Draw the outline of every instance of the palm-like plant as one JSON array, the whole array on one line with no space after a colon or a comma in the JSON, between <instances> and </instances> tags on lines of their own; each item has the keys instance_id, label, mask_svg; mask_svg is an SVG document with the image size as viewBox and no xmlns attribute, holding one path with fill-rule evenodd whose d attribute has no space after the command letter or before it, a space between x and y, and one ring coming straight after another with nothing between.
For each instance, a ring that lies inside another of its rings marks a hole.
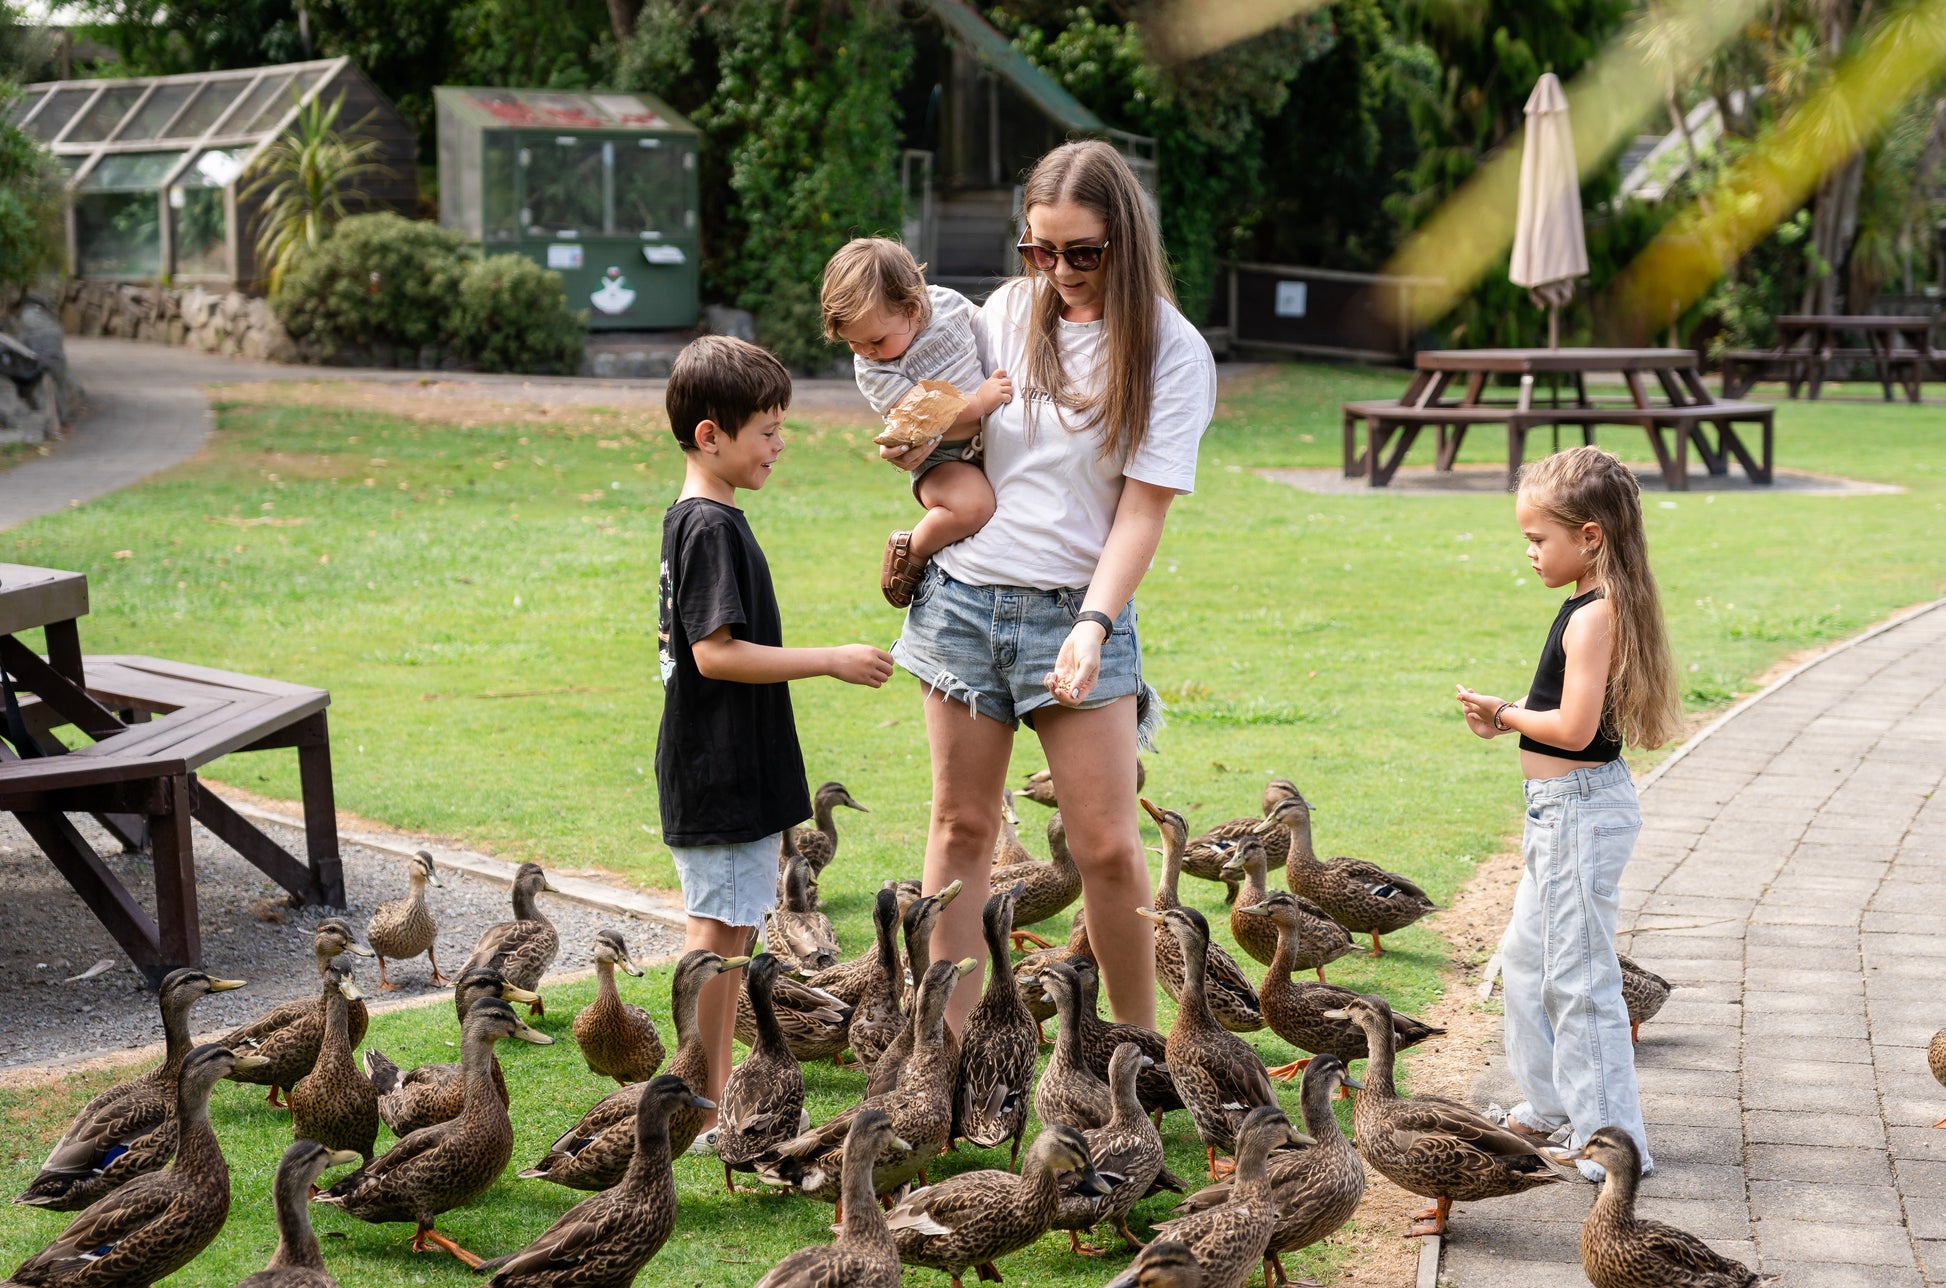
<instances>
[{"instance_id":1,"label":"palm-like plant","mask_svg":"<svg viewBox=\"0 0 1946 1288\"><path fill-rule=\"evenodd\" d=\"M290 131L267 146L254 169L254 176L241 194L246 198L262 197L255 240L258 265L267 268L270 290L274 294L300 251L320 245L336 222L351 213L350 206L370 204L370 196L359 185L361 181L392 173L376 159L382 150L377 140L356 137L364 124L362 120L341 132L336 125L344 100L342 95L327 105L317 98L302 107Z\"/></svg>"}]
</instances>

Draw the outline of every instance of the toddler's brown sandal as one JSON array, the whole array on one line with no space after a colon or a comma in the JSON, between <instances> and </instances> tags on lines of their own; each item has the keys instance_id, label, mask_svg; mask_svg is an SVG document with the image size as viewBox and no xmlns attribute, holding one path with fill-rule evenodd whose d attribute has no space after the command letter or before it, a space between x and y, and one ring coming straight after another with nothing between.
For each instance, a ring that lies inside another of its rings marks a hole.
<instances>
[{"instance_id":1,"label":"toddler's brown sandal","mask_svg":"<svg viewBox=\"0 0 1946 1288\"><path fill-rule=\"evenodd\" d=\"M888 603L895 608L904 609L910 605L928 561L914 558L910 551L911 531L896 531L888 538L881 567L881 590Z\"/></svg>"}]
</instances>

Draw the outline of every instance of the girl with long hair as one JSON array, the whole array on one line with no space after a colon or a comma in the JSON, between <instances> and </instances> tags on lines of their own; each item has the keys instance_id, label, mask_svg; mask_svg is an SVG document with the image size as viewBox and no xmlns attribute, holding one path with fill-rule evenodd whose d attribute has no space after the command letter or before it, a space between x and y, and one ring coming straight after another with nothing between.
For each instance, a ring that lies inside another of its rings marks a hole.
<instances>
[{"instance_id":1,"label":"girl with long hair","mask_svg":"<svg viewBox=\"0 0 1946 1288\"><path fill-rule=\"evenodd\" d=\"M1069 844L1083 875L1087 926L1117 1020L1154 1025L1153 930L1135 914L1150 895L1136 812L1136 751L1160 726L1160 705L1143 679L1133 596L1158 546L1171 500L1193 488L1198 444L1214 412L1217 378L1208 345L1176 307L1152 209L1132 170L1109 144L1088 140L1058 147L1037 162L1023 189L1022 273L995 290L973 324L983 370L1013 375L1015 396L985 418L985 468L996 498L993 516L978 532L937 552L917 586L893 657L923 683L934 791L923 878L929 892L958 879L974 890L986 890L1014 732L1024 722L1039 736L1057 787ZM933 932L935 958L983 960L979 898L955 901ZM958 1026L980 992L968 986L955 992L951 1019ZM925 459L925 449L882 452L906 469Z\"/></svg>"},{"instance_id":2,"label":"girl with long hair","mask_svg":"<svg viewBox=\"0 0 1946 1288\"><path fill-rule=\"evenodd\" d=\"M1637 794L1622 755L1623 746L1659 747L1680 731L1677 682L1646 542L1639 490L1634 474L1611 454L1590 445L1546 458L1523 469L1514 506L1530 565L1549 589L1574 584L1550 628L1529 693L1510 701L1459 686L1458 696L1468 727L1481 738L1518 734L1527 808L1523 840L1524 871L1500 950L1505 1006L1505 1043L1511 1072L1525 1100L1512 1109L1507 1124L1525 1134L1551 1138L1567 1127L1574 1148L1604 1126L1617 1126L1634 1138L1647 1172L1654 1167L1646 1143L1615 944L1620 878L1641 826ZM1584 1160L1582 1171L1598 1182L1602 1168Z\"/></svg>"}]
</instances>

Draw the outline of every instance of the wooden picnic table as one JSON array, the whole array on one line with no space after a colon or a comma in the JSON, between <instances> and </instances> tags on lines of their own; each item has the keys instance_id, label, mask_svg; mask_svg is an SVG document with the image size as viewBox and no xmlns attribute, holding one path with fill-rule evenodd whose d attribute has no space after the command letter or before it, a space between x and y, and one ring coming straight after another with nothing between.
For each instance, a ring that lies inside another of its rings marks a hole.
<instances>
[{"instance_id":1,"label":"wooden picnic table","mask_svg":"<svg viewBox=\"0 0 1946 1288\"><path fill-rule=\"evenodd\" d=\"M1735 350L1724 355L1723 384L1725 398L1738 396L1761 378L1784 378L1791 399L1808 386L1808 398L1817 399L1834 365L1868 362L1877 373L1885 401L1893 401L1895 381L1911 402L1920 402L1925 379L1940 372L1943 356L1933 349L1930 336L1936 319L1930 316L1793 314L1775 318L1779 344L1772 350ZM1863 348L1841 346L1840 339L1849 333L1864 337Z\"/></svg>"},{"instance_id":2,"label":"wooden picnic table","mask_svg":"<svg viewBox=\"0 0 1946 1288\"><path fill-rule=\"evenodd\" d=\"M86 577L79 573L0 563L0 653L7 698L0 726L0 809L13 814L139 968L155 981L175 966L201 965L191 821L198 821L304 903L345 904L331 777L325 690L146 657L93 657L84 663L77 624L89 607ZM280 747L297 748L309 863L301 862L197 781L197 770L225 754ZM152 918L70 821L70 813L92 814L126 849L152 854L156 915ZM88 740L72 747L51 732L70 725ZM20 635L42 629L47 655L37 654Z\"/></svg>"},{"instance_id":3,"label":"wooden picnic table","mask_svg":"<svg viewBox=\"0 0 1946 1288\"><path fill-rule=\"evenodd\" d=\"M1715 400L1704 385L1695 351L1683 349L1609 348L1423 350L1415 356L1415 374L1396 403L1379 400L1344 404L1344 472L1378 487L1388 485L1421 430L1430 427L1437 435L1436 469L1451 470L1468 430L1477 424L1506 425L1508 434L1508 483L1512 488L1524 458L1527 434L1536 428L1566 425L1579 429L1589 444L1598 425L1636 425L1646 430L1665 481L1672 490L1687 489L1688 450L1693 445L1711 474L1723 475L1734 458L1755 482L1771 482L1772 410L1764 404ZM1591 375L1620 375L1630 397L1626 404L1590 399L1586 378ZM1735 430L1735 422L1755 422L1762 438L1755 454ZM1497 378L1518 377L1512 401L1495 399ZM1545 402L1536 399L1541 380L1548 384ZM1707 424L1718 430L1713 443L1702 430ZM1363 446L1357 440L1360 420L1367 429Z\"/></svg>"}]
</instances>

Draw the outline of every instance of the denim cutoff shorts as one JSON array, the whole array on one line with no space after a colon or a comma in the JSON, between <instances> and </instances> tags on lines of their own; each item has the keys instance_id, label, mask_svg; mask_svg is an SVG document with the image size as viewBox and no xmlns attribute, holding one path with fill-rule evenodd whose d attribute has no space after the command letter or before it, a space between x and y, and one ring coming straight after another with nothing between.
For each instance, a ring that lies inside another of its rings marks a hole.
<instances>
[{"instance_id":1,"label":"denim cutoff shorts","mask_svg":"<svg viewBox=\"0 0 1946 1288\"><path fill-rule=\"evenodd\" d=\"M1008 586L976 586L956 580L931 563L924 572L891 655L899 665L946 699L966 702L970 715L985 715L1012 728L1033 723L1033 711L1058 703L1043 683L1084 605L1085 587L1048 590ZM1161 702L1142 678L1136 611L1132 601L1122 609L1102 647L1098 680L1080 709L1097 708L1129 696L1138 697L1138 743L1150 751L1162 723Z\"/></svg>"},{"instance_id":2,"label":"denim cutoff shorts","mask_svg":"<svg viewBox=\"0 0 1946 1288\"><path fill-rule=\"evenodd\" d=\"M755 927L762 924L766 913L776 906L781 833L746 843L693 847L670 846L682 889L686 914L738 927Z\"/></svg>"}]
</instances>

